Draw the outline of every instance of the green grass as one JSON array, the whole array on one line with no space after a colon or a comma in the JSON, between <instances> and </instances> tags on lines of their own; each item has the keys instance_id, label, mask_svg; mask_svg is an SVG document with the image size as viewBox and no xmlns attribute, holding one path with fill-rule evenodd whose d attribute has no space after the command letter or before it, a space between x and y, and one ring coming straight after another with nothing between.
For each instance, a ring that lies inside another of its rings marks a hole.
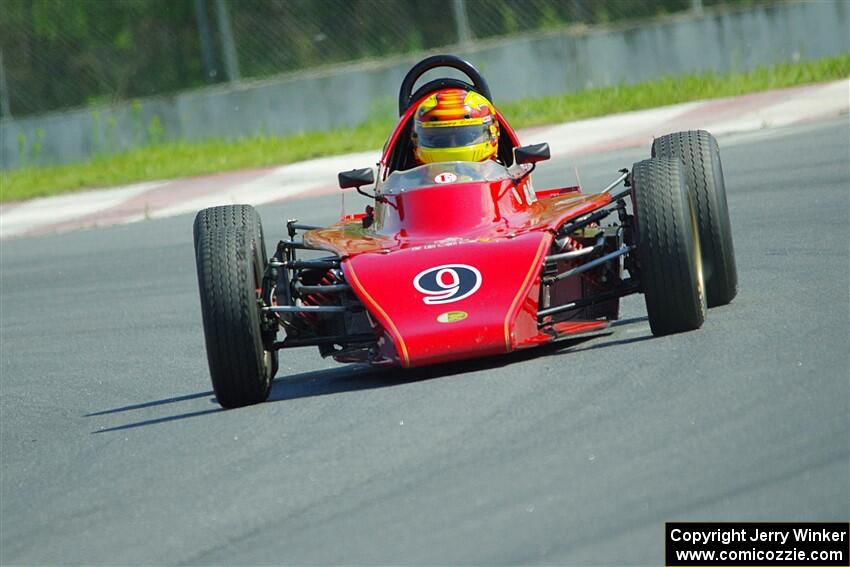
<instances>
[{"instance_id":1,"label":"green grass","mask_svg":"<svg viewBox=\"0 0 850 567\"><path fill-rule=\"evenodd\" d=\"M61 193L77 189L112 186L147 180L164 179L225 171L278 165L316 157L381 148L393 125L393 120L373 118L358 127L322 132L311 132L282 137L257 136L233 141L217 140L190 143L182 142L160 143L117 154L102 155L86 162L56 166L30 167L0 172L0 202L15 201ZM518 101L499 106L505 117L515 128L561 122L696 100L730 96L765 90L845 78L850 76L850 53L813 61L783 64L750 72L725 75L705 74L665 78L638 84L590 89L568 94Z\"/></svg>"},{"instance_id":2,"label":"green grass","mask_svg":"<svg viewBox=\"0 0 850 567\"><path fill-rule=\"evenodd\" d=\"M521 127L562 122L626 111L636 110L699 100L732 96L773 89L833 80L850 77L850 53L833 57L798 63L788 63L770 67L760 67L750 72L722 75L712 73L665 78L638 84L585 90L574 93L521 101L501 105L501 110L511 124Z\"/></svg>"}]
</instances>

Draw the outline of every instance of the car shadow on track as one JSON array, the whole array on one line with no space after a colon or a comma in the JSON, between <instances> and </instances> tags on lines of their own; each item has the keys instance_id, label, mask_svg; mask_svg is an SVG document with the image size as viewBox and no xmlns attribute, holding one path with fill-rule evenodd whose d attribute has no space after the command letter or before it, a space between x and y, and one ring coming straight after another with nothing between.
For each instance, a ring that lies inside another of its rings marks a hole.
<instances>
[{"instance_id":1,"label":"car shadow on track","mask_svg":"<svg viewBox=\"0 0 850 567\"><path fill-rule=\"evenodd\" d=\"M224 411L222 408L213 408L210 409L184 413L176 415L147 420L111 427L99 429L91 432L93 434L97 434L113 432L137 428L152 425L194 417Z\"/></svg>"},{"instance_id":2,"label":"car shadow on track","mask_svg":"<svg viewBox=\"0 0 850 567\"><path fill-rule=\"evenodd\" d=\"M91 417L123 412L151 407L206 397L215 394L211 391L207 391L194 394L173 397L147 402L129 405L111 409L88 413L84 417Z\"/></svg>"},{"instance_id":3,"label":"car shadow on track","mask_svg":"<svg viewBox=\"0 0 850 567\"><path fill-rule=\"evenodd\" d=\"M499 367L540 355L539 348L536 353L530 350L494 358L458 362L404 371L397 369L379 369L364 365L350 365L280 377L274 381L266 403L292 400L401 385ZM188 401L209 396L211 403L218 404L211 390L199 393L172 397L88 413L85 417L94 417L115 414ZM224 411L220 406L213 408L134 422L95 430L93 434L113 432L159 424ZM244 410L258 406L247 406Z\"/></svg>"},{"instance_id":4,"label":"car shadow on track","mask_svg":"<svg viewBox=\"0 0 850 567\"><path fill-rule=\"evenodd\" d=\"M450 377L471 372L488 370L501 367L540 356L540 352L528 350L501 356L446 363L425 367L405 370L397 368L378 369L365 365L353 365L286 377L278 378L273 384L268 401L287 401L304 398L403 385L423 381Z\"/></svg>"},{"instance_id":5,"label":"car shadow on track","mask_svg":"<svg viewBox=\"0 0 850 567\"><path fill-rule=\"evenodd\" d=\"M468 373L485 371L541 357L567 354L600 349L643 341L652 338L652 334L642 333L641 335L627 338L611 338L618 336L609 334L576 338L500 356L447 363L402 371L398 369L379 369L364 365L347 365L277 378L273 383L267 403L285 401L365 390L398 386L423 381L450 377ZM85 417L95 417L189 401L210 396L210 403L217 403L212 390L139 403L88 413ZM227 410L216 408L188 412L96 430L91 433L107 433L169 422ZM647 321L645 316L617 321L611 327L625 327Z\"/></svg>"},{"instance_id":6,"label":"car shadow on track","mask_svg":"<svg viewBox=\"0 0 850 567\"><path fill-rule=\"evenodd\" d=\"M397 368L387 369L378 369L363 365L352 365L314 372L279 378L273 384L268 401L280 401L401 385L503 367L522 361L569 352L578 352L637 342L651 338L650 334L610 341L611 333L571 339L499 356L446 363L420 368L401 370ZM611 327L620 327L647 321L646 316L616 321ZM603 341L583 346L591 340Z\"/></svg>"}]
</instances>

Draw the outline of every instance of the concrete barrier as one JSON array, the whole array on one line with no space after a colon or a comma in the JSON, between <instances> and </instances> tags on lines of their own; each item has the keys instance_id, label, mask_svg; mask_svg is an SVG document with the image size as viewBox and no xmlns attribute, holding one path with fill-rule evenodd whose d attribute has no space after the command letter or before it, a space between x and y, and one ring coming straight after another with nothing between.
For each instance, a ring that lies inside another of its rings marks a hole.
<instances>
[{"instance_id":1,"label":"concrete barrier","mask_svg":"<svg viewBox=\"0 0 850 567\"><path fill-rule=\"evenodd\" d=\"M600 26L583 29L572 28L474 43L465 49L440 49L462 55L474 63L489 80L496 103L543 95L567 92L589 87L639 82L662 76L712 70L717 72L746 71L762 65L830 56L850 51L850 3L844 0L793 2L708 10L700 15L687 13L616 26ZM393 115L398 88L405 73L421 54L289 74L273 79L206 88L116 105L2 120L1 129L2 168L14 168L30 163L66 163L159 140L196 140L269 134L276 135L358 124L371 115Z\"/></svg>"}]
</instances>

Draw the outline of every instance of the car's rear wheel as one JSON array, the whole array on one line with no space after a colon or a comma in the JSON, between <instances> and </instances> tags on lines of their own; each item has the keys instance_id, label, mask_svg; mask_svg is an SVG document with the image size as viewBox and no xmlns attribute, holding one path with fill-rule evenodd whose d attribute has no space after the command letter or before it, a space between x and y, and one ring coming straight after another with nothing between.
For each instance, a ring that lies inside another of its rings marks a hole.
<instances>
[{"instance_id":1,"label":"car's rear wheel","mask_svg":"<svg viewBox=\"0 0 850 567\"><path fill-rule=\"evenodd\" d=\"M651 330L655 336L694 330L702 326L706 313L706 298L701 266L700 242L695 221L696 214L685 184L684 166L678 158L660 157L635 163L632 172L634 207L637 222L638 242L637 255L642 288L645 298Z\"/></svg>"},{"instance_id":2,"label":"car's rear wheel","mask_svg":"<svg viewBox=\"0 0 850 567\"><path fill-rule=\"evenodd\" d=\"M728 304L737 295L737 274L730 220L719 148L716 139L706 130L671 133L654 140L652 147L652 157L679 157L685 166L686 184L693 198L702 251L702 266L705 277L708 308Z\"/></svg>"}]
</instances>

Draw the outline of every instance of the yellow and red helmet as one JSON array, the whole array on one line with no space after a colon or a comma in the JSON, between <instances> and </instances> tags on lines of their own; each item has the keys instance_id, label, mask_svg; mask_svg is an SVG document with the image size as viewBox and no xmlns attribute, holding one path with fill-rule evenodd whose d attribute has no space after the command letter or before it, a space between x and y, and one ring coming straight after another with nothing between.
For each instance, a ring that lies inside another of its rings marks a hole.
<instances>
[{"instance_id":1,"label":"yellow and red helmet","mask_svg":"<svg viewBox=\"0 0 850 567\"><path fill-rule=\"evenodd\" d=\"M476 92L457 88L438 90L423 101L416 110L414 128L412 135L415 157L420 164L451 161L483 161L496 157L499 138L499 126L494 107L485 97Z\"/></svg>"}]
</instances>

